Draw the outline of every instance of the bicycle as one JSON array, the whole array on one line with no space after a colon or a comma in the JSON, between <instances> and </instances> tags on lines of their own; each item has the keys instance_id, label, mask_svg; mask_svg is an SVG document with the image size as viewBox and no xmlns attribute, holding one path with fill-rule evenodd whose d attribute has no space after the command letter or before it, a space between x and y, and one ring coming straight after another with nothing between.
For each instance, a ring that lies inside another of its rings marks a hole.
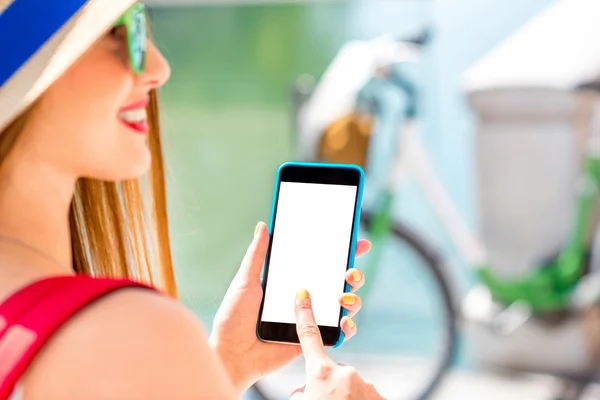
<instances>
[{"instance_id":1,"label":"bicycle","mask_svg":"<svg viewBox=\"0 0 600 400\"><path fill-rule=\"evenodd\" d=\"M414 398L421 400L429 399L440 386L456 357L458 344L458 323L468 317L499 335L512 335L532 319L549 324L558 324L566 314L579 312L596 305L600 292L600 275L589 270L590 244L594 206L599 197L600 177L600 126L592 130L582 173L583 184L578 196L575 222L565 248L541 263L531 274L520 279L508 280L497 276L489 265L485 247L480 239L469 229L447 193L420 143L415 123L419 113L416 84L397 67L418 62L420 53L430 38L429 31L412 39L399 40L389 37L379 38L364 45L379 53L377 61L355 73L363 76L355 80L354 87L347 87L331 78L352 64L350 45L343 49L323 76L322 81L330 80L329 87L317 86L313 93L307 93L306 78L302 81L297 122L306 124L297 134L305 135L311 131L314 137L304 138L302 159L313 161L354 163L363 166L367 175L383 171L386 179L366 188L377 194L363 213L362 226L374 244L364 271L369 278L360 293L367 302L372 293L372 286L381 270L382 245L390 238L407 246L411 252L424 262L422 266L435 283L436 289L443 299L444 321L443 350L438 355L429 380ZM452 284L444 257L429 242L408 225L396 220L393 211L398 183L410 176L415 177L427 199L467 264L475 269L481 285L467 297L484 296L494 305L485 317L471 315L463 308L459 314L457 302L461 301ZM393 87L406 101L400 112L402 121L390 135L382 138L374 120L384 106L365 89L374 80ZM375 167L369 161L385 144L389 160ZM307 114L301 107L311 101L312 121L306 122ZM254 388L266 400L266 388L259 383ZM566 380L589 382L591 378L565 376ZM600 91L597 85L587 84L578 89ZM334 123L322 124L329 117Z\"/></svg>"}]
</instances>

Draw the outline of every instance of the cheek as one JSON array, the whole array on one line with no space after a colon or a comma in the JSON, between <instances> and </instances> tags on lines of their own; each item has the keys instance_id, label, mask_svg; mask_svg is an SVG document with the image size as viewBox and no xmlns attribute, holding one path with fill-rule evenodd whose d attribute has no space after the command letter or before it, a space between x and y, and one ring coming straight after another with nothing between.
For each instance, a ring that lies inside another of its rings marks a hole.
<instances>
[{"instance_id":1,"label":"cheek","mask_svg":"<svg viewBox=\"0 0 600 400\"><path fill-rule=\"evenodd\" d=\"M127 170L134 166L148 163L148 152L144 139L131 134L117 117L120 108L126 104L133 90L134 78L118 58L105 52L98 51L86 56L58 80L44 95L40 105L41 122L44 128L36 130L42 134L35 141L44 152L46 158L77 175L82 175L100 179L119 179L120 170L127 174Z\"/></svg>"},{"instance_id":2,"label":"cheek","mask_svg":"<svg viewBox=\"0 0 600 400\"><path fill-rule=\"evenodd\" d=\"M121 124L117 120L118 111L123 106L132 90L133 86L133 78L117 57L99 50L88 54L61 77L45 94L41 105L43 114L53 121L53 125L60 128L60 132L54 132L63 144L71 143L71 147L76 146L83 152L92 151L95 147L99 150L110 145L110 141L117 139ZM87 154L88 158L94 154Z\"/></svg>"},{"instance_id":3,"label":"cheek","mask_svg":"<svg viewBox=\"0 0 600 400\"><path fill-rule=\"evenodd\" d=\"M119 109L126 100L133 87L133 79L115 56L90 54L71 69L59 80L55 84L47 97L50 115L64 117L68 115L66 119L75 130L81 132L81 128L85 127L87 131L104 130L117 126L116 117Z\"/></svg>"}]
</instances>

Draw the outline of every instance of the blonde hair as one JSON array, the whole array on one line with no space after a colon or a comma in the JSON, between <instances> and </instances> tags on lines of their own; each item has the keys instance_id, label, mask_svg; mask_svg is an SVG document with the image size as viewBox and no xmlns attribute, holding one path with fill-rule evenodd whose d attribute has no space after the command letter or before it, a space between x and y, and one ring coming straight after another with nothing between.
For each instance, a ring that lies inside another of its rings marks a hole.
<instances>
[{"instance_id":1,"label":"blonde hair","mask_svg":"<svg viewBox=\"0 0 600 400\"><path fill-rule=\"evenodd\" d=\"M148 119L150 126L149 145L152 156L152 165L148 176L138 179L119 182L109 182L90 179L80 179L77 183L69 215L74 270L79 273L101 277L128 278L149 284L176 298L177 292L172 264L167 214L167 205L163 158L159 126L158 100L156 91L151 91L148 109ZM7 157L27 121L33 106L19 117L0 134L0 162Z\"/></svg>"}]
</instances>

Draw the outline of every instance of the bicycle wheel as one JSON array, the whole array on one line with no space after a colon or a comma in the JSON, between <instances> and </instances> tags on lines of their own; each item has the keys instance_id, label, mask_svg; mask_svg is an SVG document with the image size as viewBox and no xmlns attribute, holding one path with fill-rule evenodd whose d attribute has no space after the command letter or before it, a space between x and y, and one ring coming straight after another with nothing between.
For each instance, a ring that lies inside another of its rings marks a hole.
<instances>
[{"instance_id":1,"label":"bicycle wheel","mask_svg":"<svg viewBox=\"0 0 600 400\"><path fill-rule=\"evenodd\" d=\"M396 222L392 228L382 259L382 270L376 274L373 290L367 299L363 299L363 308L355 320L359 329L356 336L337 349L327 351L335 361L354 366L366 378L372 381L384 396L391 400L428 400L442 382L454 359L458 347L457 318L451 287L445 275L446 270L444 261L429 243L407 226ZM252 399L263 400L287 399L294 388L304 385L304 361L300 359L254 384ZM368 237L372 219L368 213L363 213L361 220L361 237ZM369 273L357 259L358 267L364 269L369 280Z\"/></svg>"}]
</instances>

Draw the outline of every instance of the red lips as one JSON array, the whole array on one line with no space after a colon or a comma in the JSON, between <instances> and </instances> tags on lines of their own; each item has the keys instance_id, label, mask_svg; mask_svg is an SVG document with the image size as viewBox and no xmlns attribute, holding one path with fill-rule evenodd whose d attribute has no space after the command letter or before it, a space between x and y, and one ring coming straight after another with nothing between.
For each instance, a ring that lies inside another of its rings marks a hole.
<instances>
[{"instance_id":1,"label":"red lips","mask_svg":"<svg viewBox=\"0 0 600 400\"><path fill-rule=\"evenodd\" d=\"M149 125L147 121L132 123L134 122L129 122L121 120L122 123L133 130L134 130L139 133L144 134L148 134L150 129Z\"/></svg>"},{"instance_id":2,"label":"red lips","mask_svg":"<svg viewBox=\"0 0 600 400\"><path fill-rule=\"evenodd\" d=\"M147 121L133 122L126 121L119 119L124 125L140 134L148 134L150 129L149 125ZM145 99L131 104L120 109L119 113L125 112L131 110L145 108L149 105L149 99Z\"/></svg>"}]
</instances>

